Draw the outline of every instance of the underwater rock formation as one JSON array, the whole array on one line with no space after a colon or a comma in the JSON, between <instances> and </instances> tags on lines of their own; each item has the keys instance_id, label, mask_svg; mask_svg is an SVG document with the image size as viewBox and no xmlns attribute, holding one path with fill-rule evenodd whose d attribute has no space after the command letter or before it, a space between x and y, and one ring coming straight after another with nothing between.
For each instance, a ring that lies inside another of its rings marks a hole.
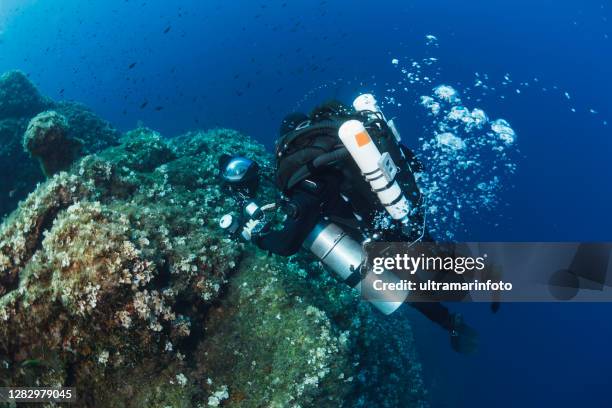
<instances>
[{"instance_id":1,"label":"underwater rock formation","mask_svg":"<svg viewBox=\"0 0 612 408\"><path fill-rule=\"evenodd\" d=\"M23 134L31 117L51 106L51 101L42 97L34 86L25 75L17 71L11 71L0 76L0 216L14 209L20 199L24 198L43 177L38 164L29 158L23 150L22 143Z\"/></svg>"},{"instance_id":2,"label":"underwater rock formation","mask_svg":"<svg viewBox=\"0 0 612 408\"><path fill-rule=\"evenodd\" d=\"M29 79L24 74L19 71L10 71L0 76L0 120L9 118L30 117L52 106L52 101L41 95Z\"/></svg>"},{"instance_id":3,"label":"underwater rock formation","mask_svg":"<svg viewBox=\"0 0 612 408\"><path fill-rule=\"evenodd\" d=\"M80 153L83 143L81 140L71 138L67 135L68 131L68 123L65 117L54 111L45 111L34 117L29 123L23 138L24 149L34 158L38 159L44 174L50 176L62 170L66 170L73 163Z\"/></svg>"},{"instance_id":4,"label":"underwater rock formation","mask_svg":"<svg viewBox=\"0 0 612 408\"><path fill-rule=\"evenodd\" d=\"M241 153L259 161L265 174L259 201L264 202L274 198L269 154L258 144L233 130L194 132L169 140L150 130L142 128L126 133L119 145L82 158L66 172L57 173L31 193L0 227L0 385L76 386L79 406L102 407L397 407L424 406L425 394L409 322L404 314L382 316L305 254L288 259L266 254L251 245L229 239L218 229L218 219L238 205L232 197L223 193L218 181L217 160L222 153Z\"/></svg>"},{"instance_id":5,"label":"underwater rock formation","mask_svg":"<svg viewBox=\"0 0 612 408\"><path fill-rule=\"evenodd\" d=\"M79 154L84 155L96 152L116 144L119 136L117 131L82 105L74 102L55 102L41 95L29 79L20 71L11 71L0 76L0 217L16 207L18 201L24 198L44 176L40 166L36 160L31 159L29 154L24 151L23 142L24 134L31 119L41 112L52 110L65 118L67 122L66 138L79 139L84 142Z\"/></svg>"}]
</instances>

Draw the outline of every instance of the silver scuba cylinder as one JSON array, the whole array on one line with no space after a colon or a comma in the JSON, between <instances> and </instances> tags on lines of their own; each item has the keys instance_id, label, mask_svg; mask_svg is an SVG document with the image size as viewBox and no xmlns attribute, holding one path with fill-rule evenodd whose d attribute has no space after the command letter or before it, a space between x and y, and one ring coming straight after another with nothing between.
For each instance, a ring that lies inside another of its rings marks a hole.
<instances>
[{"instance_id":1,"label":"silver scuba cylinder","mask_svg":"<svg viewBox=\"0 0 612 408\"><path fill-rule=\"evenodd\" d=\"M319 260L336 274L343 281L360 292L362 284L361 268L366 259L366 254L361 244L348 236L342 228L331 222L323 221L318 223L305 240L303 247L311 251ZM383 296L369 302L385 315L390 315L400 307L408 295L408 290L401 293L394 292L386 298ZM389 271L382 276L377 276L377 279L383 279L388 283L398 283L399 279ZM370 273L364 278L368 280L372 278Z\"/></svg>"}]
</instances>

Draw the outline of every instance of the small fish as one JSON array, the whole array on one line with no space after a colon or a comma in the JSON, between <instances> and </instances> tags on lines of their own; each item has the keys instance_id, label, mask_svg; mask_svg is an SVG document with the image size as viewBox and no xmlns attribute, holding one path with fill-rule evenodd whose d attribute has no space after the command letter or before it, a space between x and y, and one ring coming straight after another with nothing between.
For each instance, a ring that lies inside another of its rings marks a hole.
<instances>
[{"instance_id":1,"label":"small fish","mask_svg":"<svg viewBox=\"0 0 612 408\"><path fill-rule=\"evenodd\" d=\"M128 67L128 69L132 69L136 66L137 62L135 62L131 63Z\"/></svg>"},{"instance_id":2,"label":"small fish","mask_svg":"<svg viewBox=\"0 0 612 408\"><path fill-rule=\"evenodd\" d=\"M148 101L144 101L140 106L140 109L144 109L148 104Z\"/></svg>"},{"instance_id":3,"label":"small fish","mask_svg":"<svg viewBox=\"0 0 612 408\"><path fill-rule=\"evenodd\" d=\"M162 106L157 106L153 109L156 111L160 111L164 109L164 107Z\"/></svg>"},{"instance_id":4,"label":"small fish","mask_svg":"<svg viewBox=\"0 0 612 408\"><path fill-rule=\"evenodd\" d=\"M163 32L163 34L167 34L171 29L171 26L168 26Z\"/></svg>"}]
</instances>

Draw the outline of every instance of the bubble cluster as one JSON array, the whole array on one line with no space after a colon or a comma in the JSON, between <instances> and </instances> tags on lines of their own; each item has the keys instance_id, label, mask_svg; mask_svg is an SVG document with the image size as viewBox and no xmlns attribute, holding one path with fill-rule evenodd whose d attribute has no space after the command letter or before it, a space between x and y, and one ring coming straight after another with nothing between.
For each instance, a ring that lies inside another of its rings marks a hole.
<instances>
[{"instance_id":1,"label":"bubble cluster","mask_svg":"<svg viewBox=\"0 0 612 408\"><path fill-rule=\"evenodd\" d=\"M408 121L416 116L419 121L421 136L416 144L413 136L404 134L404 140L424 164L426 171L419 176L419 182L426 193L428 213L428 228L435 231L434 238L451 239L461 232L467 232L472 219L492 224L504 215L500 208L502 190L512 185L512 175L516 172L518 154L517 134L508 120L489 116L484 108L498 108L510 102L519 104L518 98L527 98L535 92L548 93L559 98L573 114L585 114L599 119L605 128L610 122L601 109L577 106L575 91L565 89L535 76L520 79L508 72L501 75L474 71L474 77L452 82L452 87L438 57L440 43L435 35L429 34L424 37L425 49L420 56L389 55L391 64L400 77L396 80L374 76L334 80L320 86L319 90L342 86L351 91L350 95L367 92L373 93L379 101L379 105L388 117L396 116L401 130L404 119ZM314 91L304 97L313 99Z\"/></svg>"},{"instance_id":2,"label":"bubble cluster","mask_svg":"<svg viewBox=\"0 0 612 408\"><path fill-rule=\"evenodd\" d=\"M439 99L444 102L451 103L459 103L460 99L457 92L453 87L446 85L440 85L435 87L433 91L435 96Z\"/></svg>"},{"instance_id":3,"label":"bubble cluster","mask_svg":"<svg viewBox=\"0 0 612 408\"><path fill-rule=\"evenodd\" d=\"M394 56L389 61L401 77L396 81L377 82L373 76L371 81L335 80L354 89L355 93L364 92L374 92L382 109L389 116L393 113L401 118L420 117L422 130L416 144L414 138L404 140L424 164L425 171L417 175L417 180L424 194L424 203L428 229L433 238L440 240L454 240L460 234L469 235L472 220L477 219L481 222L500 218L501 191L512 184L511 179L516 170L516 161L518 150L516 146L517 135L507 120L490 117L482 107L474 106L482 102L481 95L501 93L501 87L491 86L491 80L487 74L476 73L476 79L473 85L467 84L450 85L443 76L436 53L439 47L438 38L433 35L426 35L425 40L427 48L424 56L413 58ZM523 83L515 84L508 73L504 78L505 88L529 86ZM376 221L377 226L392 225L387 214L381 214Z\"/></svg>"},{"instance_id":4,"label":"bubble cluster","mask_svg":"<svg viewBox=\"0 0 612 408\"><path fill-rule=\"evenodd\" d=\"M606 114L599 110L589 106L581 106L578 95L574 96L575 90L570 91L564 89L559 85L548 83L536 76L520 80L515 79L510 73L506 73L500 78L483 73L475 72L473 85L466 84L464 91L470 94L470 99L480 102L483 98L492 96L499 100L508 101L515 101L512 98L521 98L533 96L535 94L540 97L547 94L557 98L562 105L571 112L575 114L585 114L597 118ZM599 119L603 126L607 126L608 120L604 117ZM518 99L516 103L520 103Z\"/></svg>"},{"instance_id":5,"label":"bubble cluster","mask_svg":"<svg viewBox=\"0 0 612 408\"><path fill-rule=\"evenodd\" d=\"M433 98L429 96L422 96L421 99L421 105L428 109L433 116L438 115L441 109L440 103L438 102Z\"/></svg>"},{"instance_id":6,"label":"bubble cluster","mask_svg":"<svg viewBox=\"0 0 612 408\"><path fill-rule=\"evenodd\" d=\"M417 153L425 165L426 171L418 175L418 181L427 199L428 227L436 239L455 239L457 232L466 230L464 220L467 215L474 215L493 210L499 205L500 192L516 169L514 158L516 134L507 121L500 119L490 122L484 109L463 107L458 90L448 85L439 85L432 89L432 94L420 97L420 105L427 109L431 124L426 128L429 134L420 138L420 144Z\"/></svg>"},{"instance_id":7,"label":"bubble cluster","mask_svg":"<svg viewBox=\"0 0 612 408\"><path fill-rule=\"evenodd\" d=\"M513 143L516 139L516 135L514 131L510 126L510 125L506 120L502 119L498 119L491 123L491 128L494 133L504 142L509 145Z\"/></svg>"},{"instance_id":8,"label":"bubble cluster","mask_svg":"<svg viewBox=\"0 0 612 408\"><path fill-rule=\"evenodd\" d=\"M449 132L447 132L436 135L436 140L438 144L441 148L448 148L454 150L461 150L466 148L465 144L461 138Z\"/></svg>"},{"instance_id":9,"label":"bubble cluster","mask_svg":"<svg viewBox=\"0 0 612 408\"><path fill-rule=\"evenodd\" d=\"M438 47L438 39L435 35L429 34L425 36L426 44L430 46L433 46Z\"/></svg>"},{"instance_id":10,"label":"bubble cluster","mask_svg":"<svg viewBox=\"0 0 612 408\"><path fill-rule=\"evenodd\" d=\"M488 85L489 75L476 73L474 86L465 86L461 93L458 88L445 83L437 59L428 51L428 55L419 59L409 59L405 66L394 64L402 75L396 86L388 87L381 97L383 109L396 110L404 105L417 107L424 115L421 136L416 145L412 141L410 145L424 165L425 171L416 176L424 195L427 227L434 239L441 240L454 240L461 233L470 234L470 222L474 219L484 222L492 219L490 214L500 214L499 209L503 189L512 184L511 179L516 170L517 149L516 144L517 136L509 122L504 119L490 118L483 108L469 105L479 103L481 94L496 93L496 89ZM432 35L427 35L425 40L429 50L434 52L438 47L438 39ZM415 112L401 109L399 115L414 116ZM513 83L508 73L504 80L508 87ZM405 98L412 99L412 103L406 102Z\"/></svg>"}]
</instances>

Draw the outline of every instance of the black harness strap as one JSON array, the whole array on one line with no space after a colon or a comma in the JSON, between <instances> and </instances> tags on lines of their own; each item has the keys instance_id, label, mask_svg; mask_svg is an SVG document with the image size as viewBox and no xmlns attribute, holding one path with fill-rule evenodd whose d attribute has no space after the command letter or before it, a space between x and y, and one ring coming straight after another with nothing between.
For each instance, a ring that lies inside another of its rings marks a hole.
<instances>
[{"instance_id":1,"label":"black harness strap","mask_svg":"<svg viewBox=\"0 0 612 408\"><path fill-rule=\"evenodd\" d=\"M384 186L380 188L376 189L372 189L372 190L374 193L378 193L386 190L392 186L395 182L395 179L393 179L390 181Z\"/></svg>"},{"instance_id":2,"label":"black harness strap","mask_svg":"<svg viewBox=\"0 0 612 408\"><path fill-rule=\"evenodd\" d=\"M305 135L312 133L325 133L332 134L337 136L339 125L339 121L329 120L326 120L319 122L303 128L295 130L287 134L281 139L279 141L277 148L277 155L284 152L296 139L300 138Z\"/></svg>"},{"instance_id":3,"label":"black harness strap","mask_svg":"<svg viewBox=\"0 0 612 408\"><path fill-rule=\"evenodd\" d=\"M349 156L349 154L345 147L340 147L335 150L321 155L297 169L288 181L286 189L290 189L300 182L314 173L318 168L335 163Z\"/></svg>"},{"instance_id":4,"label":"black harness strap","mask_svg":"<svg viewBox=\"0 0 612 408\"><path fill-rule=\"evenodd\" d=\"M396 204L402 199L403 195L403 193L398 194L398 195L395 199L388 203L383 203L381 204L385 207L388 207Z\"/></svg>"}]
</instances>

